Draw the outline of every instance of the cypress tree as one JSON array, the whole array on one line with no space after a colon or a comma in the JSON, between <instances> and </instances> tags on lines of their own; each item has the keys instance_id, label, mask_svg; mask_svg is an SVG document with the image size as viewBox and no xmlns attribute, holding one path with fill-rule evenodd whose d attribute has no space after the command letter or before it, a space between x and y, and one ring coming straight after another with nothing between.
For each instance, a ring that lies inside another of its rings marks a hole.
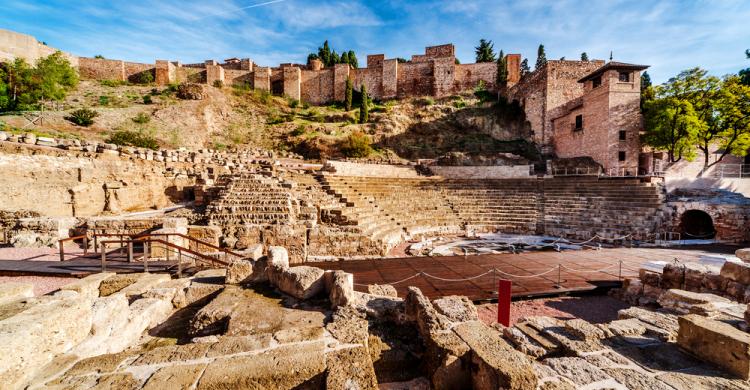
<instances>
[{"instance_id":1,"label":"cypress tree","mask_svg":"<svg viewBox=\"0 0 750 390\"><path fill-rule=\"evenodd\" d=\"M367 92L366 87L363 83L361 86L361 97L362 101L360 107L360 113L359 122L362 124L369 122L369 98Z\"/></svg>"},{"instance_id":2,"label":"cypress tree","mask_svg":"<svg viewBox=\"0 0 750 390\"><path fill-rule=\"evenodd\" d=\"M538 48L537 59L535 67L535 70L537 70L544 66L547 62L545 49L543 44L540 44Z\"/></svg>"},{"instance_id":3,"label":"cypress tree","mask_svg":"<svg viewBox=\"0 0 750 390\"><path fill-rule=\"evenodd\" d=\"M588 56L586 52L583 52L581 55L581 61L589 61L589 60Z\"/></svg>"},{"instance_id":4,"label":"cypress tree","mask_svg":"<svg viewBox=\"0 0 750 390\"><path fill-rule=\"evenodd\" d=\"M349 55L347 51L344 51L341 56L340 59L340 63L343 64L349 64L350 62Z\"/></svg>"},{"instance_id":5,"label":"cypress tree","mask_svg":"<svg viewBox=\"0 0 750 390\"><path fill-rule=\"evenodd\" d=\"M353 68L358 68L358 60L354 51L352 50L351 49L348 53L349 62L348 62L352 67Z\"/></svg>"},{"instance_id":6,"label":"cypress tree","mask_svg":"<svg viewBox=\"0 0 750 390\"><path fill-rule=\"evenodd\" d=\"M479 46L475 47L476 59L476 63L487 62L494 62L495 60L494 46L491 40L480 39Z\"/></svg>"},{"instance_id":7,"label":"cypress tree","mask_svg":"<svg viewBox=\"0 0 750 390\"><path fill-rule=\"evenodd\" d=\"M503 50L501 50L498 57L497 62L497 71L496 84L498 89L501 90L507 87L508 75L507 63L507 59L504 54Z\"/></svg>"},{"instance_id":8,"label":"cypress tree","mask_svg":"<svg viewBox=\"0 0 750 390\"><path fill-rule=\"evenodd\" d=\"M347 77L346 83L345 98L345 107L346 111L351 111L352 107L353 93L353 84L351 78Z\"/></svg>"},{"instance_id":9,"label":"cypress tree","mask_svg":"<svg viewBox=\"0 0 750 390\"><path fill-rule=\"evenodd\" d=\"M528 63L528 59L524 58L521 63L520 66L521 70L520 68L521 75L522 77L529 73L530 71L530 69Z\"/></svg>"}]
</instances>

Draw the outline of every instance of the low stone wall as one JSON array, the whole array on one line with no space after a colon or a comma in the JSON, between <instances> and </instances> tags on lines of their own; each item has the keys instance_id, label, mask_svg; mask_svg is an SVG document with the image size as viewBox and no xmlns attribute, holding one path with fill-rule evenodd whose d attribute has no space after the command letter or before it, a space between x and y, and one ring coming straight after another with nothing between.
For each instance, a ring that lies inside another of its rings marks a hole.
<instances>
[{"instance_id":1,"label":"low stone wall","mask_svg":"<svg viewBox=\"0 0 750 390\"><path fill-rule=\"evenodd\" d=\"M329 172L334 175L341 176L387 177L398 178L416 178L420 177L414 167L408 166L402 166L358 163L339 161L332 161L330 160L325 162L323 170Z\"/></svg>"},{"instance_id":2,"label":"low stone wall","mask_svg":"<svg viewBox=\"0 0 750 390\"><path fill-rule=\"evenodd\" d=\"M513 166L429 166L430 171L436 175L448 179L492 179L519 178L530 177L533 170L531 165L517 165Z\"/></svg>"}]
</instances>

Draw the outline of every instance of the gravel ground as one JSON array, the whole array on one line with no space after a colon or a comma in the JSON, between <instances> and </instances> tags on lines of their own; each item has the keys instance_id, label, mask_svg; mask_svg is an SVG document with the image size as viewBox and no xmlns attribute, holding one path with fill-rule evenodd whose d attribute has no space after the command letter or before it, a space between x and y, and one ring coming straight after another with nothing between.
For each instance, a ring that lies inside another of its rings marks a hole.
<instances>
[{"instance_id":1,"label":"gravel ground","mask_svg":"<svg viewBox=\"0 0 750 390\"><path fill-rule=\"evenodd\" d=\"M563 319L581 318L592 323L602 323L617 320L617 311L631 306L626 303L608 296L585 296L581 297L557 297L515 301L511 302L511 325L524 317L537 316L548 316ZM487 324L491 324L497 322L497 303L477 305L480 319Z\"/></svg>"},{"instance_id":2,"label":"gravel ground","mask_svg":"<svg viewBox=\"0 0 750 390\"><path fill-rule=\"evenodd\" d=\"M59 261L59 250L54 248L23 248L5 247L0 249L0 261L7 260L47 261ZM70 259L84 253L78 248L65 248L66 259Z\"/></svg>"},{"instance_id":3,"label":"gravel ground","mask_svg":"<svg viewBox=\"0 0 750 390\"><path fill-rule=\"evenodd\" d=\"M11 282L31 282L34 286L34 292L36 296L43 295L56 290L65 285L77 279L68 277L30 276L0 276L0 284Z\"/></svg>"}]
</instances>

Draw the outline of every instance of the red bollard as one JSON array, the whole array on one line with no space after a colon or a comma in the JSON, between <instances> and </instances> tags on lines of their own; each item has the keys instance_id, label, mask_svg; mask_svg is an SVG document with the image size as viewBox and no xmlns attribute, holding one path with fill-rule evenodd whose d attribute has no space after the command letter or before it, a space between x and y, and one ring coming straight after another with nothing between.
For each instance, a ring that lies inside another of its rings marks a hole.
<instances>
[{"instance_id":1,"label":"red bollard","mask_svg":"<svg viewBox=\"0 0 750 390\"><path fill-rule=\"evenodd\" d=\"M512 282L509 280L499 280L498 285L498 322L506 327L510 327L510 312L511 296Z\"/></svg>"}]
</instances>

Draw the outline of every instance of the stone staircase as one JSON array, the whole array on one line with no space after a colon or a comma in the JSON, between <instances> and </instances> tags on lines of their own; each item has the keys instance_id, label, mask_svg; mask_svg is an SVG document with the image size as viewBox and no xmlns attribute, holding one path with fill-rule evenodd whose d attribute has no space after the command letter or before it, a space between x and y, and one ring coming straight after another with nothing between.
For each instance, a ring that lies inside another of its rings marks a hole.
<instances>
[{"instance_id":1,"label":"stone staircase","mask_svg":"<svg viewBox=\"0 0 750 390\"><path fill-rule=\"evenodd\" d=\"M293 197L288 187L276 178L252 173L243 173L231 177L225 187L219 191L217 199L212 202L207 209L210 225L228 226L233 225L271 225L290 224L295 222L299 209L299 204Z\"/></svg>"}]
</instances>

